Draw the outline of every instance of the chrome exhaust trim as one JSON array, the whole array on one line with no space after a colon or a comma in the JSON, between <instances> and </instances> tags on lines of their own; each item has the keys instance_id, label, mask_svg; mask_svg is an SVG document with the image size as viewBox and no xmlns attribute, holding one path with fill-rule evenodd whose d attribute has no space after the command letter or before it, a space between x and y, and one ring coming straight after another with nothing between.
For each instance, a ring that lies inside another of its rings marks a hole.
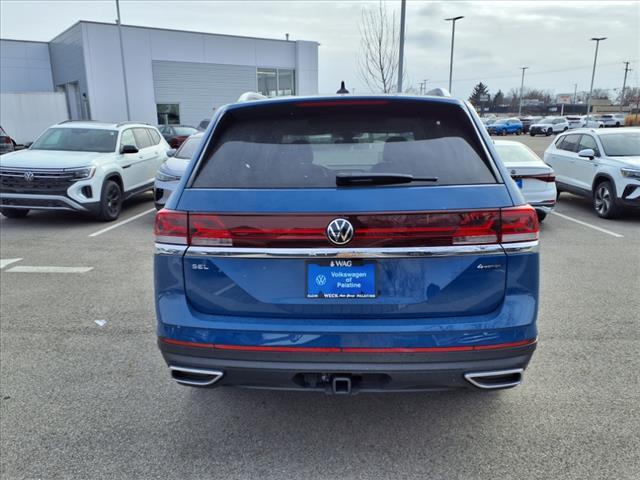
<instances>
[{"instance_id":1,"label":"chrome exhaust trim","mask_svg":"<svg viewBox=\"0 0 640 480\"><path fill-rule=\"evenodd\" d=\"M523 368L517 368L517 369L477 372L465 373L464 378L470 383L476 387L483 389L497 389L514 387L522 383L522 374L524 370Z\"/></svg>"},{"instance_id":2,"label":"chrome exhaust trim","mask_svg":"<svg viewBox=\"0 0 640 480\"><path fill-rule=\"evenodd\" d=\"M169 366L171 372L171 376L177 383L190 386L197 386L202 387L211 386L222 378L224 374L224 372L216 370L208 370L175 366Z\"/></svg>"}]
</instances>

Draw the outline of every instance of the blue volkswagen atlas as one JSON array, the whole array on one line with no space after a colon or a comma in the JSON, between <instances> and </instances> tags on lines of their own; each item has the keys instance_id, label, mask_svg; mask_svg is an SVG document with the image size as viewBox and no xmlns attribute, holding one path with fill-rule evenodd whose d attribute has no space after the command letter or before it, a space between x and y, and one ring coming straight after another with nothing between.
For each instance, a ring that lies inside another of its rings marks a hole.
<instances>
[{"instance_id":1,"label":"blue volkswagen atlas","mask_svg":"<svg viewBox=\"0 0 640 480\"><path fill-rule=\"evenodd\" d=\"M352 394L360 392L425 391L455 388L496 389L517 386L536 347L539 271L537 218L501 163L473 107L449 96L366 96L338 95L256 100L234 103L218 110L173 196L157 215L155 225L155 291L158 343L172 376L179 384L202 387L230 386Z\"/></svg>"}]
</instances>

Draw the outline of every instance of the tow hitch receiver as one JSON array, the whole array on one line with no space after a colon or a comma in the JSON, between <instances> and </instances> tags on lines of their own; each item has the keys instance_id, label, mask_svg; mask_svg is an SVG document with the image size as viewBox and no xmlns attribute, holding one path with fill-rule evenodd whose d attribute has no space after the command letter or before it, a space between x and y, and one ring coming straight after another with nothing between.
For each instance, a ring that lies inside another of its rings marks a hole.
<instances>
[{"instance_id":1,"label":"tow hitch receiver","mask_svg":"<svg viewBox=\"0 0 640 480\"><path fill-rule=\"evenodd\" d=\"M340 395L350 395L352 390L352 381L350 377L344 376L334 376L332 380L332 390L333 394Z\"/></svg>"}]
</instances>

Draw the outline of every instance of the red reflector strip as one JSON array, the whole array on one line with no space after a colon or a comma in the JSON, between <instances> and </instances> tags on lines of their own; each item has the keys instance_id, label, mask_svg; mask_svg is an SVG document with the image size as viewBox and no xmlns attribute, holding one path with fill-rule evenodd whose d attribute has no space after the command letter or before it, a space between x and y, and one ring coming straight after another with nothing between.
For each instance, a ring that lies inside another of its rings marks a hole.
<instances>
[{"instance_id":1,"label":"red reflector strip","mask_svg":"<svg viewBox=\"0 0 640 480\"><path fill-rule=\"evenodd\" d=\"M531 339L515 342L485 345L477 345L446 347L415 347L411 348L399 347L380 348L358 347L307 347L285 346L253 346L203 343L183 341L160 337L160 341L169 344L188 347L207 348L222 350L249 351L280 352L336 353L428 353L487 350L513 348L535 344L537 339Z\"/></svg>"},{"instance_id":2,"label":"red reflector strip","mask_svg":"<svg viewBox=\"0 0 640 480\"><path fill-rule=\"evenodd\" d=\"M520 179L532 179L550 183L555 182L556 179L554 174L541 174L537 175L512 175L513 180Z\"/></svg>"}]
</instances>

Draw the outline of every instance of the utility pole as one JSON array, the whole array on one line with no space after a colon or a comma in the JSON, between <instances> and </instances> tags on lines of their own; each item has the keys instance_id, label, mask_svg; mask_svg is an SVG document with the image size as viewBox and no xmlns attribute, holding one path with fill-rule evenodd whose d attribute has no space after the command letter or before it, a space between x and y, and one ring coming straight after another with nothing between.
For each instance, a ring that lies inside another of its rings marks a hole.
<instances>
[{"instance_id":1,"label":"utility pole","mask_svg":"<svg viewBox=\"0 0 640 480\"><path fill-rule=\"evenodd\" d=\"M590 118L591 111L592 94L594 81L598 50L600 41L606 40L607 37L594 37L589 40L596 41L596 47L595 51L593 68L591 82L589 95L587 103L587 125Z\"/></svg>"},{"instance_id":2,"label":"utility pole","mask_svg":"<svg viewBox=\"0 0 640 480\"><path fill-rule=\"evenodd\" d=\"M453 59L454 48L455 30L455 24L457 20L464 18L464 16L456 16L458 17L453 17L445 19L445 21L452 21L452 30L451 47L450 58L449 79L449 93L453 92L452 91L452 81Z\"/></svg>"},{"instance_id":3,"label":"utility pole","mask_svg":"<svg viewBox=\"0 0 640 480\"><path fill-rule=\"evenodd\" d=\"M403 75L404 48L405 24L406 0L401 0L401 10L400 29L399 52L398 77L397 93L402 93Z\"/></svg>"},{"instance_id":4,"label":"utility pole","mask_svg":"<svg viewBox=\"0 0 640 480\"><path fill-rule=\"evenodd\" d=\"M630 61L626 61L622 63L626 64L625 65L625 70L623 83L620 100L620 111L621 113L623 109L623 105L625 98L625 94L627 75L629 71L632 71L629 68Z\"/></svg>"},{"instance_id":5,"label":"utility pole","mask_svg":"<svg viewBox=\"0 0 640 480\"><path fill-rule=\"evenodd\" d=\"M520 97L518 115L520 118L522 110L523 92L524 80L525 70L529 68L530 67L520 67L522 70L522 77L521 82Z\"/></svg>"},{"instance_id":6,"label":"utility pole","mask_svg":"<svg viewBox=\"0 0 640 480\"><path fill-rule=\"evenodd\" d=\"M577 102L577 84L578 83L574 84L574 89L573 104L575 105Z\"/></svg>"},{"instance_id":7,"label":"utility pole","mask_svg":"<svg viewBox=\"0 0 640 480\"><path fill-rule=\"evenodd\" d=\"M118 31L119 39L120 52L123 75L124 89L126 109L127 119L129 122L131 119L129 102L127 78L125 64L122 31L121 26L121 18L120 13L119 0L116 0L117 18Z\"/></svg>"}]
</instances>

